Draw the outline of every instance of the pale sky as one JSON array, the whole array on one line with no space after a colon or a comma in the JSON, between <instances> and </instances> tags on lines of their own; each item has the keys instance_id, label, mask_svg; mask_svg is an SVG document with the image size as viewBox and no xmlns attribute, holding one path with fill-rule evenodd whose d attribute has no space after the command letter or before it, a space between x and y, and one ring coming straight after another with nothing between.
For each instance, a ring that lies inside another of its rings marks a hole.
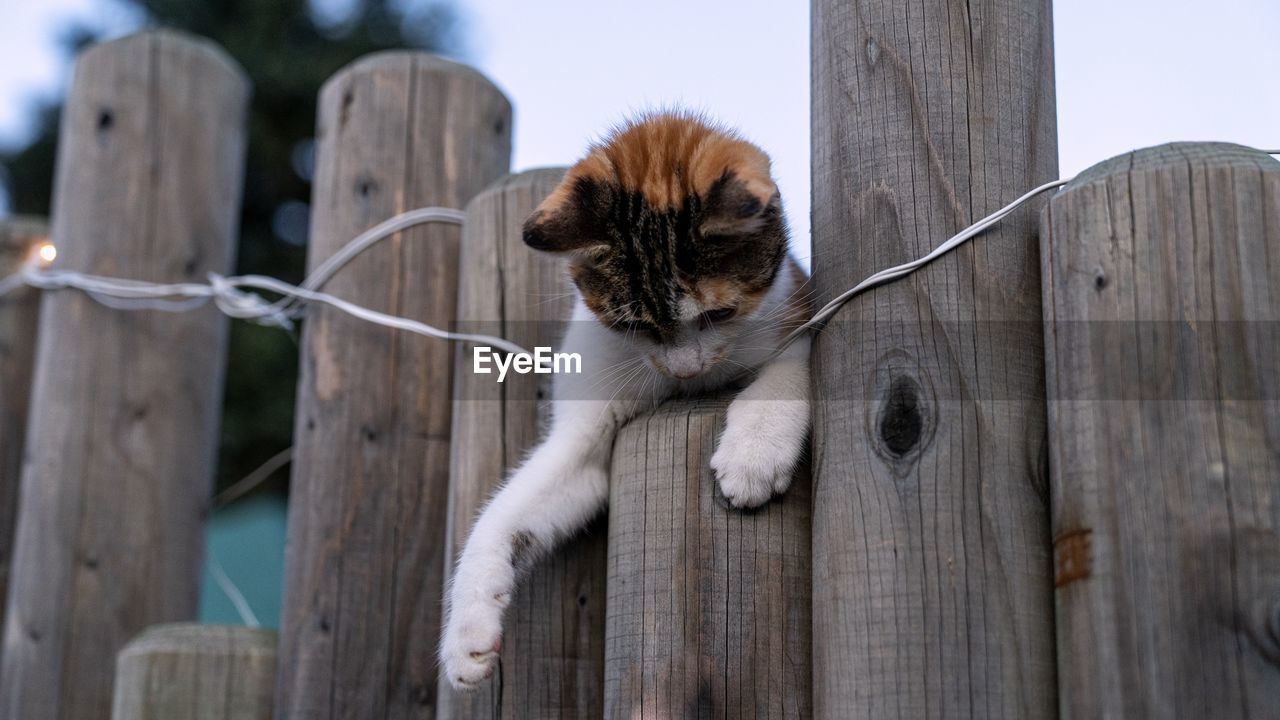
<instances>
[{"instance_id":1,"label":"pale sky","mask_svg":"<svg viewBox=\"0 0 1280 720\"><path fill-rule=\"evenodd\" d=\"M465 0L458 3L466 24L466 61L476 65L508 93L516 108L514 169L570 163L579 157L588 141L636 110L674 104L699 108L737 128L771 153L790 219L798 256L807 257L809 221L809 4L800 0ZM1226 140L1262 147L1280 147L1280 91L1273 77L1280 66L1280 4L1273 0L1098 0L1058 0L1054 11L1060 172L1065 176L1125 150L1173 140ZM0 144L20 138L27 124L25 100L58 92L67 75L65 61L54 52L53 34L67 19L78 18L121 33L133 22L106 0L0 0Z\"/></svg>"}]
</instances>

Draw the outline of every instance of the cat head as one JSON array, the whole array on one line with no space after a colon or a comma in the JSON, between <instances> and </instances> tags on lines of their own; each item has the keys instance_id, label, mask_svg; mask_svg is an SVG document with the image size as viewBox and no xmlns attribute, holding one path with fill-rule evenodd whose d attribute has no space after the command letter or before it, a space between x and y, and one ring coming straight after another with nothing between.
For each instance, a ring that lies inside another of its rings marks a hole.
<instances>
[{"instance_id":1,"label":"cat head","mask_svg":"<svg viewBox=\"0 0 1280 720\"><path fill-rule=\"evenodd\" d=\"M771 176L769 159L759 148L724 129L688 114L655 114L628 123L591 148L587 156L570 169L561 183L524 223L523 239L533 249L569 255L570 274L584 301L596 318L645 355L659 372L680 379L698 376L725 357L758 309L777 276L787 250L787 233L778 190Z\"/></svg>"}]
</instances>

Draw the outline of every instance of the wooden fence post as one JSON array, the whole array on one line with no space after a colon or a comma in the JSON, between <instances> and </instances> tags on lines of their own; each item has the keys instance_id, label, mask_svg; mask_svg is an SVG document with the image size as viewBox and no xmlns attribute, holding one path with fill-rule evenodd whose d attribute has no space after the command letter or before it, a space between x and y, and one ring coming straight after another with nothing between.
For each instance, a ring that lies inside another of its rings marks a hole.
<instances>
[{"instance_id":1,"label":"wooden fence post","mask_svg":"<svg viewBox=\"0 0 1280 720\"><path fill-rule=\"evenodd\" d=\"M622 427L614 446L609 517L608 604L606 639L606 719L728 717L811 718L811 572L809 467L802 465L786 494L752 513L731 509L720 494L708 464L724 422L726 399L672 401Z\"/></svg>"},{"instance_id":2,"label":"wooden fence post","mask_svg":"<svg viewBox=\"0 0 1280 720\"><path fill-rule=\"evenodd\" d=\"M916 273L848 304L814 342L814 575L815 713L819 718L1047 718L1056 713L1041 317L1035 214L1026 208L964 247ZM960 229L1057 175L1050 0L998 0L983 3L816 0L813 7L813 266L818 305L880 269L922 256Z\"/></svg>"},{"instance_id":3,"label":"wooden fence post","mask_svg":"<svg viewBox=\"0 0 1280 720\"><path fill-rule=\"evenodd\" d=\"M597 523L539 564L524 578L506 615L499 677L471 694L456 694L442 677L439 718L599 718L603 708L604 612L605 600L605 536L603 523ZM492 186L469 204L463 233L458 314L463 330L500 335L527 348L557 346L574 301L564 261L525 247L520 231L525 218L559 183L565 168L549 168L513 175ZM511 374L504 383L471 372L471 345L458 346L454 384L454 440L450 478L449 560L456 559L479 509L511 469L538 442L549 419L550 376Z\"/></svg>"},{"instance_id":4,"label":"wooden fence post","mask_svg":"<svg viewBox=\"0 0 1280 720\"><path fill-rule=\"evenodd\" d=\"M271 720L273 690L276 667L276 635L273 631L236 626L219 626L182 623L151 627L123 648L117 658L112 720Z\"/></svg>"},{"instance_id":5,"label":"wooden fence post","mask_svg":"<svg viewBox=\"0 0 1280 720\"><path fill-rule=\"evenodd\" d=\"M1182 143L1141 150L1102 163L1082 174L1052 199L1041 220L1048 377L1060 691L1063 718L1280 717L1280 388L1280 186L1280 163L1259 151L1220 143Z\"/></svg>"},{"instance_id":6,"label":"wooden fence post","mask_svg":"<svg viewBox=\"0 0 1280 720\"><path fill-rule=\"evenodd\" d=\"M314 308L306 323L298 405L276 714L280 718L430 717L436 703L436 642L439 634L450 438L452 347L447 343L376 326L325 308ZM508 171L511 105L489 81L473 69L422 53L393 52L364 57L330 79L320 94L317 163L308 265L313 269L358 233L398 213L423 206L462 207L477 192ZM447 327L455 322L459 228L437 224L412 228L367 250L327 284L328 291L361 305Z\"/></svg>"},{"instance_id":7,"label":"wooden fence post","mask_svg":"<svg viewBox=\"0 0 1280 720\"><path fill-rule=\"evenodd\" d=\"M79 292L62 290L43 299L0 683L0 716L27 720L104 718L109 714L114 658L123 645L149 624L192 618L196 612L203 543L203 524L214 468L228 321L211 307L188 313L126 312L104 308ZM150 281L202 282L210 271L229 272L234 254L245 147L244 118L250 88L244 75L220 49L201 39L160 30L89 48L78 60L61 130L52 229L58 268Z\"/></svg>"},{"instance_id":8,"label":"wooden fence post","mask_svg":"<svg viewBox=\"0 0 1280 720\"><path fill-rule=\"evenodd\" d=\"M35 347L40 293L28 288L20 288L0 298L0 628L4 628L5 606L12 553L20 477ZM0 219L0 280L16 272L31 259L39 244L47 238L48 230L44 221L31 218Z\"/></svg>"}]
</instances>

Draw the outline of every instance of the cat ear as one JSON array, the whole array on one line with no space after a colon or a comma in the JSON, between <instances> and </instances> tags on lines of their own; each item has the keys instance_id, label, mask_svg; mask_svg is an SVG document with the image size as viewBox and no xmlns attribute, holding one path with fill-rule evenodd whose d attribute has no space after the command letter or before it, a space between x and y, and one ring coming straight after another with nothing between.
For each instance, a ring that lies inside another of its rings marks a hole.
<instances>
[{"instance_id":1,"label":"cat ear","mask_svg":"<svg viewBox=\"0 0 1280 720\"><path fill-rule=\"evenodd\" d=\"M704 200L699 227L703 236L746 235L759 230L764 224L770 207L776 210L781 201L776 186L771 180L759 178L742 178L731 172L726 172L712 185Z\"/></svg>"},{"instance_id":2,"label":"cat ear","mask_svg":"<svg viewBox=\"0 0 1280 720\"><path fill-rule=\"evenodd\" d=\"M602 213L600 191L595 182L581 178L573 179L568 178L536 208L523 225L523 242L535 250L557 253L573 251L605 244L600 221Z\"/></svg>"},{"instance_id":3,"label":"cat ear","mask_svg":"<svg viewBox=\"0 0 1280 720\"><path fill-rule=\"evenodd\" d=\"M571 213L538 209L525 222L523 228L523 240L526 245L535 250L557 253L581 249L599 243L588 237L578 230L579 224Z\"/></svg>"}]
</instances>

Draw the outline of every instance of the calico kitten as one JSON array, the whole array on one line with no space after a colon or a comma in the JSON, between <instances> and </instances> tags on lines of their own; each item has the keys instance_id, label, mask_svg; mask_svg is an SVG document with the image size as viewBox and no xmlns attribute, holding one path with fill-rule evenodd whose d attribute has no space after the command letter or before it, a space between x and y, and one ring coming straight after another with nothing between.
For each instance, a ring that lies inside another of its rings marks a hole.
<instances>
[{"instance_id":1,"label":"calico kitten","mask_svg":"<svg viewBox=\"0 0 1280 720\"><path fill-rule=\"evenodd\" d=\"M787 489L794 467L804 449L809 425L808 339L801 339L776 358L770 356L786 332L808 317L804 272L787 254L787 231L768 157L754 145L693 115L656 113L623 126L590 150L524 224L524 241L534 249L567 255L578 298L561 351L582 354L583 373L555 376L550 432L486 506L474 525L452 577L440 653L442 670L457 689L473 688L493 673L501 646L502 618L522 569L599 513L608 496L608 468L615 430L628 419L675 394L698 393L749 380L728 408L726 424L710 462L723 494L735 508L755 507Z\"/></svg>"}]
</instances>

